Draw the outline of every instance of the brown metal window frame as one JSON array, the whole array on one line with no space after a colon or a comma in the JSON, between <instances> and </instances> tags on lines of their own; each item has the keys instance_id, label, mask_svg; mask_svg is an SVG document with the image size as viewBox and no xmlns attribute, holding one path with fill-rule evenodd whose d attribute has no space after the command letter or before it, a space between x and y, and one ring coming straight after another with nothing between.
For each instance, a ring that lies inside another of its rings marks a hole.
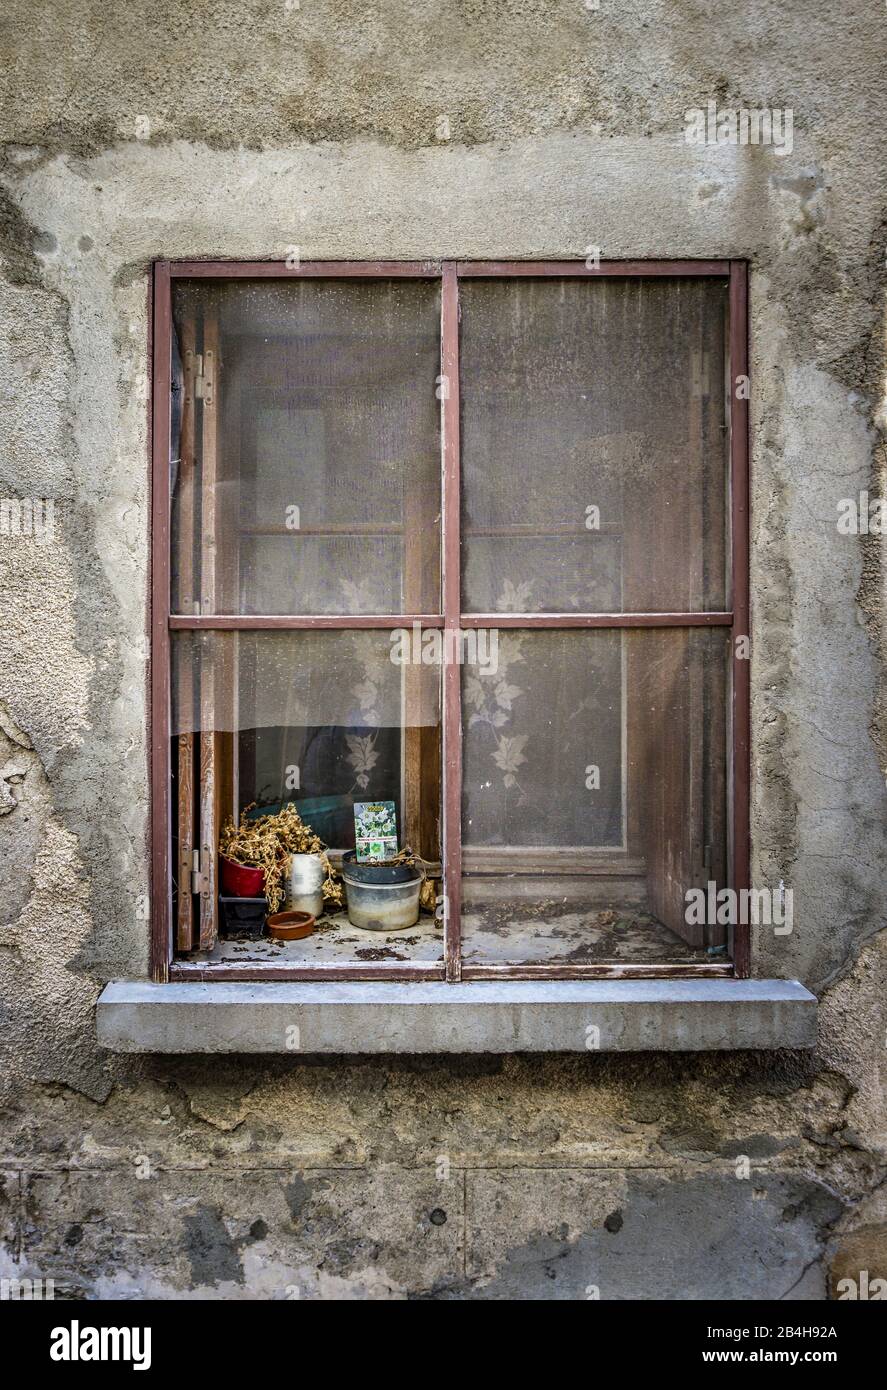
<instances>
[{"instance_id":1,"label":"brown metal window frame","mask_svg":"<svg viewBox=\"0 0 887 1390\"><path fill-rule=\"evenodd\" d=\"M606 261L590 268L582 261L309 262L292 269L283 262L161 261L154 264L149 313L153 389L149 433L151 464L151 689L149 733L151 776L151 901L150 972L154 981L439 980L748 977L750 970L749 926L737 926L731 933L731 960L699 964L462 964L460 931L462 752L460 668L456 662L445 663L443 681L443 854L445 903L444 962L333 963L301 966L198 964L174 959L170 799L170 633L177 630L393 629L417 621L425 627L446 629L501 627L539 629L721 626L732 629L730 755L728 808L732 888L749 887L750 660L737 652L737 637L750 637L748 392L737 398L736 378L748 378L748 265L742 260ZM324 278L426 278L441 282L441 373L450 388L442 394L442 598L440 614L298 616L178 615L171 612L169 449L173 279L230 279ZM517 614L482 614L461 612L459 324L459 281L469 277L585 278L718 277L729 284L730 608L724 612Z\"/></svg>"}]
</instances>

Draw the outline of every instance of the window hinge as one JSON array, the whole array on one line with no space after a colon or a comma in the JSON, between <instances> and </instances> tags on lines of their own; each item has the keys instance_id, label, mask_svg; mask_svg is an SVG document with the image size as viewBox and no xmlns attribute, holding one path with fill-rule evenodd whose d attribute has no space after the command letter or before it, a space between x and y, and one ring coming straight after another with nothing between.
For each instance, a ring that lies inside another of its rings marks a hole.
<instances>
[{"instance_id":1,"label":"window hinge","mask_svg":"<svg viewBox=\"0 0 887 1390\"><path fill-rule=\"evenodd\" d=\"M203 354L195 354L196 370L194 380L195 396L203 400L205 405L213 404L214 394L215 352L210 348Z\"/></svg>"},{"instance_id":2,"label":"window hinge","mask_svg":"<svg viewBox=\"0 0 887 1390\"><path fill-rule=\"evenodd\" d=\"M199 850L192 850L191 890L192 894L198 894L208 891L209 885L208 875L205 871L201 873L201 856Z\"/></svg>"}]
</instances>

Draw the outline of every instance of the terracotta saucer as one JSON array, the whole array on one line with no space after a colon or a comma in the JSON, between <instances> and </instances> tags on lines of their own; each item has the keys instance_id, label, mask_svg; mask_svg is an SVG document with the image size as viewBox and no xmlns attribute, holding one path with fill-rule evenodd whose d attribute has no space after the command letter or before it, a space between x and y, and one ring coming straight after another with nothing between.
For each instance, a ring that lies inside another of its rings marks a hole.
<instances>
[{"instance_id":1,"label":"terracotta saucer","mask_svg":"<svg viewBox=\"0 0 887 1390\"><path fill-rule=\"evenodd\" d=\"M292 910L269 915L266 920L270 936L278 940L296 940L304 938L314 933L316 920L314 916L304 911Z\"/></svg>"}]
</instances>

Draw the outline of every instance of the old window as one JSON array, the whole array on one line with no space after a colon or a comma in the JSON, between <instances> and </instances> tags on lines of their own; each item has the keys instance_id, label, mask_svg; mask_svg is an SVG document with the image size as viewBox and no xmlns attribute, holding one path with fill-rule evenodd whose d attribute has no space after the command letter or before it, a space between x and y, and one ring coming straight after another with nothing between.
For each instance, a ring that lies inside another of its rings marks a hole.
<instances>
[{"instance_id":1,"label":"old window","mask_svg":"<svg viewBox=\"0 0 887 1390\"><path fill-rule=\"evenodd\" d=\"M747 933L687 912L688 890L747 885L748 628L745 394L745 266L739 263L689 262L599 266L568 263L158 265L155 278L153 725L154 978L183 978L463 978L747 973ZM393 802L399 843L412 846L438 890L438 907L407 929L364 931L341 910L327 912L312 936L280 945L223 930L237 916L220 884L219 836L225 818L275 813L290 802L327 845L334 867L355 844L354 803Z\"/></svg>"}]
</instances>

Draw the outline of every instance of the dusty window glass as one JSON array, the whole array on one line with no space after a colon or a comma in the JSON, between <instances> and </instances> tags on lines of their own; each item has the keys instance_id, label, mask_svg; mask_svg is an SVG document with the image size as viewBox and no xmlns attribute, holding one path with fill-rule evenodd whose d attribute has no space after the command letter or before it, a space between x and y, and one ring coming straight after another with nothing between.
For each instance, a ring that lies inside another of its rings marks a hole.
<instances>
[{"instance_id":1,"label":"dusty window glass","mask_svg":"<svg viewBox=\"0 0 887 1390\"><path fill-rule=\"evenodd\" d=\"M667 612L726 608L727 451L725 357L727 291L722 282L702 280L509 279L466 279L461 286L462 595L465 612Z\"/></svg>"},{"instance_id":2,"label":"dusty window glass","mask_svg":"<svg viewBox=\"0 0 887 1390\"><path fill-rule=\"evenodd\" d=\"M688 914L689 891L730 884L728 794L731 777L730 475L727 276L608 277L464 274L421 265L388 280L373 266L347 276L173 278L170 417L171 573L172 718L170 799L173 933L180 953L199 963L228 960L362 967L402 977L459 978L458 953L468 973L630 964L719 962L728 950L726 928ZM248 854L233 887L224 822L285 816L288 805L320 839L339 872L364 838L378 859L410 848L421 864L382 866L421 883L422 902L400 926L361 923L357 892L340 880L348 905L322 900L313 936L271 944ZM231 928L252 911L260 931L246 946ZM461 614L441 613L442 593L461 596ZM462 870L449 875L445 852L460 848ZM447 388L458 359L458 404Z\"/></svg>"},{"instance_id":3,"label":"dusty window glass","mask_svg":"<svg viewBox=\"0 0 887 1390\"><path fill-rule=\"evenodd\" d=\"M173 747L198 735L200 746L193 772L202 779L197 815L208 835L216 834L226 819L277 814L289 803L329 848L333 865L340 865L343 852L355 849L354 803L393 802L399 838L432 865L440 861L440 670L437 666L401 664L391 656L398 651L397 638L386 630L310 632L180 632L173 635ZM286 961L438 960L442 953L442 925L424 912L413 929L390 942L383 932L355 931L342 911L328 910L320 920L315 935L302 941L251 944L252 954ZM227 938L214 945L211 959L236 958L236 941ZM174 765L173 793L177 805L182 787L181 763ZM181 824L174 842L173 862L180 863Z\"/></svg>"},{"instance_id":4,"label":"dusty window glass","mask_svg":"<svg viewBox=\"0 0 887 1390\"><path fill-rule=\"evenodd\" d=\"M175 384L182 397L179 456L172 468L172 611L239 614L425 613L439 610L440 449L437 380L440 370L440 289L435 281L305 281L180 282L174 292L174 320L181 375Z\"/></svg>"},{"instance_id":5,"label":"dusty window glass","mask_svg":"<svg viewBox=\"0 0 887 1390\"><path fill-rule=\"evenodd\" d=\"M464 962L563 963L700 960L725 942L724 930L687 922L686 892L715 880L722 887L726 872L726 689L729 642L723 629L677 629L562 631L501 631L496 674L464 673L463 860L462 923Z\"/></svg>"}]
</instances>

